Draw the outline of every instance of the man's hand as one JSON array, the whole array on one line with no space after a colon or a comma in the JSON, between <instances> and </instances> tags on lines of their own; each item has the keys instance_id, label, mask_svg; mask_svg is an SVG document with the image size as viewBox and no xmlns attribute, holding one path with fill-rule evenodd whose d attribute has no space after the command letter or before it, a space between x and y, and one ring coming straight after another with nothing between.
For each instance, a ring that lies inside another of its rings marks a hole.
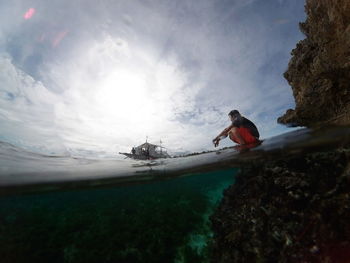
<instances>
[{"instance_id":1,"label":"man's hand","mask_svg":"<svg viewBox=\"0 0 350 263\"><path fill-rule=\"evenodd\" d=\"M217 138L213 139L214 148L215 146L216 148L219 144L220 138Z\"/></svg>"}]
</instances>

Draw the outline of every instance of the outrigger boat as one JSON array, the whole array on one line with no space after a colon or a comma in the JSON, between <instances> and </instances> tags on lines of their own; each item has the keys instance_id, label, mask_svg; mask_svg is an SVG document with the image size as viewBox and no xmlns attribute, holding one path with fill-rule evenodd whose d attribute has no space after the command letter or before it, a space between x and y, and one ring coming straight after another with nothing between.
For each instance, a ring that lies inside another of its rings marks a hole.
<instances>
[{"instance_id":1,"label":"outrigger boat","mask_svg":"<svg viewBox=\"0 0 350 263\"><path fill-rule=\"evenodd\" d=\"M165 147L162 146L149 143L146 140L146 142L137 147L133 147L130 153L124 153L120 152L118 153L126 156L126 157L139 160L149 160L163 158L169 158L170 156L167 152Z\"/></svg>"}]
</instances>

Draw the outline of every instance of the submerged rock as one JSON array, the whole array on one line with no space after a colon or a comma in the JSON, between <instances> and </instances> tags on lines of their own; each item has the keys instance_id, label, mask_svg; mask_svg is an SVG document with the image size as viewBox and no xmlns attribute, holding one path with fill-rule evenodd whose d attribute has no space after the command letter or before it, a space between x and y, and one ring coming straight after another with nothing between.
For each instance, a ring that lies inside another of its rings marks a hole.
<instances>
[{"instance_id":1,"label":"submerged rock","mask_svg":"<svg viewBox=\"0 0 350 263\"><path fill-rule=\"evenodd\" d=\"M225 191L223 200L213 216L211 217L213 229L215 234L213 246L212 263L240 262L345 262L350 256L350 150L341 149L329 152L308 154L304 156L251 165L242 169L236 178L236 183Z\"/></svg>"},{"instance_id":2,"label":"submerged rock","mask_svg":"<svg viewBox=\"0 0 350 263\"><path fill-rule=\"evenodd\" d=\"M300 29L305 34L306 38L298 43L296 47L292 52L292 58L289 63L288 69L284 75L293 89L296 105L295 109L289 109L283 116L278 119L279 123L297 126L313 126L327 123L338 124L350 123L350 0L306 0L306 7L307 18L304 23L300 23Z\"/></svg>"}]
</instances>

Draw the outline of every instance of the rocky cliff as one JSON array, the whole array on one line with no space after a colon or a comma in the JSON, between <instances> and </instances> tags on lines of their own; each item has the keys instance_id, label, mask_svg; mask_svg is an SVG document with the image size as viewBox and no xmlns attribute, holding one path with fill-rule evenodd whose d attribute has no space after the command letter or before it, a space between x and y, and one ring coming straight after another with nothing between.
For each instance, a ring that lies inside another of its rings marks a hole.
<instances>
[{"instance_id":1,"label":"rocky cliff","mask_svg":"<svg viewBox=\"0 0 350 263\"><path fill-rule=\"evenodd\" d=\"M293 94L295 98L296 108L287 110L286 114L278 119L279 123L297 126L305 126L309 127L327 123L342 124L350 123L350 0L307 0L305 8L307 15L307 19L304 23L300 23L300 29L305 34L306 38L298 43L296 47L292 52L292 56L287 70L284 75L293 89Z\"/></svg>"}]
</instances>

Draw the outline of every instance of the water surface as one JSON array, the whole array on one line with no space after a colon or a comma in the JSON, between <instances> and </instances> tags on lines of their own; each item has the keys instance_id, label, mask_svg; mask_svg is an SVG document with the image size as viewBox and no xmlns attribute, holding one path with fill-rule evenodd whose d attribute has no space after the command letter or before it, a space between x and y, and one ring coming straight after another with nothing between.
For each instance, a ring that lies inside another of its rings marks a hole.
<instances>
[{"instance_id":1,"label":"water surface","mask_svg":"<svg viewBox=\"0 0 350 263\"><path fill-rule=\"evenodd\" d=\"M149 182L156 180L162 180L182 176L186 176L209 171L213 171L236 167L258 160L267 160L277 158L282 158L292 155L335 148L345 144L349 141L350 127L329 127L319 130L301 129L265 140L259 145L253 148L249 146L239 146L211 152L176 158L161 159L150 161L119 160L107 160L69 157L65 156L47 156L28 152L6 143L0 143L0 194L8 194L83 188L108 186Z\"/></svg>"}]
</instances>

